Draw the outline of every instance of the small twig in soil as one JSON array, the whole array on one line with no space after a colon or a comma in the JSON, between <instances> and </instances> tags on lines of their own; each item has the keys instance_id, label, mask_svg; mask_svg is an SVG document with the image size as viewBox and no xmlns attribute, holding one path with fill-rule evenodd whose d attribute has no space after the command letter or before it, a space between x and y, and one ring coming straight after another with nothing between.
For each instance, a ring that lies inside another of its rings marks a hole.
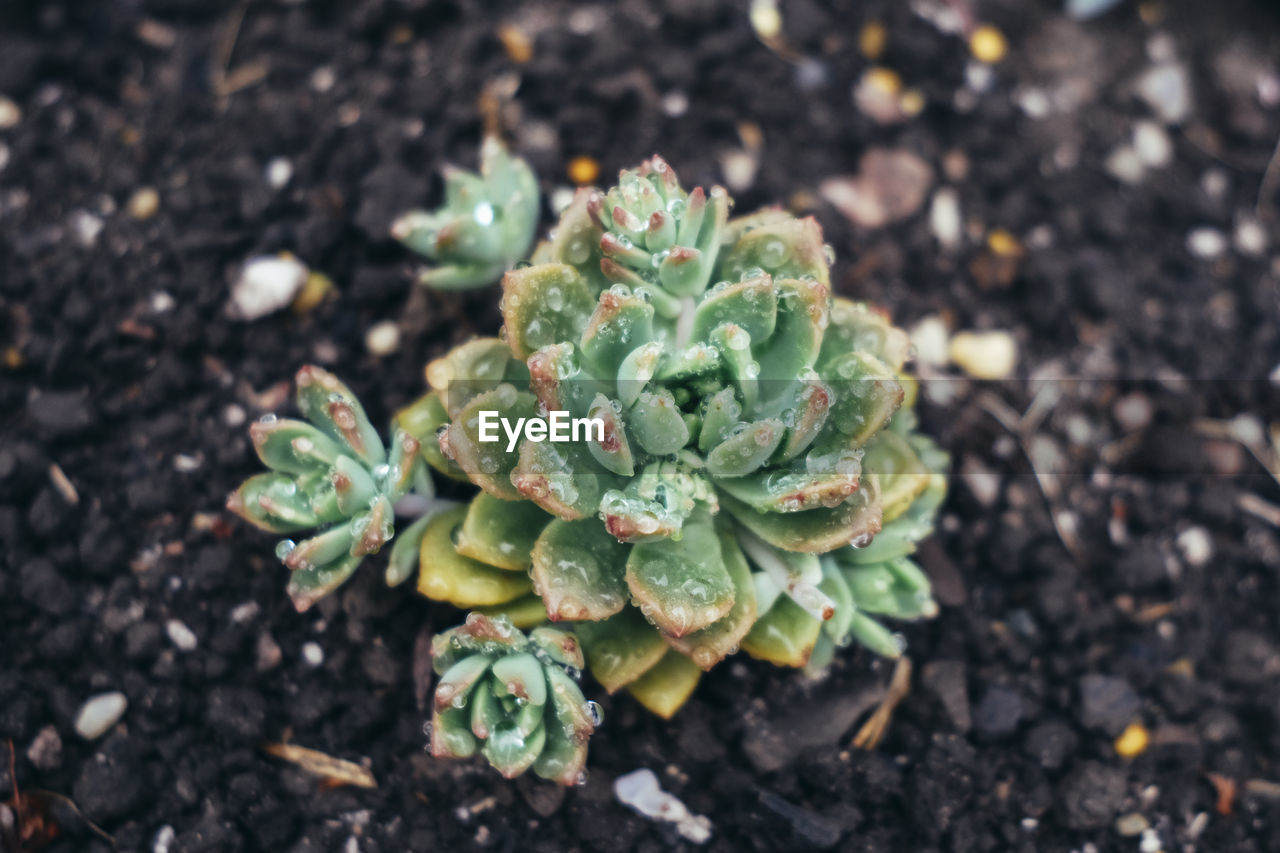
<instances>
[{"instance_id":1,"label":"small twig in soil","mask_svg":"<svg viewBox=\"0 0 1280 853\"><path fill-rule=\"evenodd\" d=\"M1275 205L1273 201L1278 182L1280 182L1280 139L1278 139L1274 151L1261 180L1255 207L1255 212L1261 220L1272 221L1275 217Z\"/></svg>"},{"instance_id":2,"label":"small twig in soil","mask_svg":"<svg viewBox=\"0 0 1280 853\"><path fill-rule=\"evenodd\" d=\"M888 729L895 708L909 692L912 667L909 657L900 657L898 661L884 697L871 716L854 737L852 744L856 748L868 750L876 748L883 739Z\"/></svg>"},{"instance_id":3,"label":"small twig in soil","mask_svg":"<svg viewBox=\"0 0 1280 853\"><path fill-rule=\"evenodd\" d=\"M230 63L242 24L250 1L246 0L232 10L225 30L217 45L215 60L217 64L213 70L211 84L214 92L222 102L232 94L256 84L266 78L269 71L269 64L265 59L249 62L234 69L230 69Z\"/></svg>"},{"instance_id":4,"label":"small twig in soil","mask_svg":"<svg viewBox=\"0 0 1280 853\"><path fill-rule=\"evenodd\" d=\"M55 488L68 504L73 506L79 504L79 495L74 485L57 463L51 463L48 473L51 481Z\"/></svg>"},{"instance_id":5,"label":"small twig in soil","mask_svg":"<svg viewBox=\"0 0 1280 853\"><path fill-rule=\"evenodd\" d=\"M1280 507L1273 504L1251 493L1246 493L1238 496L1237 503L1240 509L1251 514L1276 527L1280 528Z\"/></svg>"},{"instance_id":6,"label":"small twig in soil","mask_svg":"<svg viewBox=\"0 0 1280 853\"><path fill-rule=\"evenodd\" d=\"M320 777L332 787L347 785L365 788L377 788L377 783L371 772L360 764L342 759L335 758L319 751L284 743L268 743L263 745L263 750L271 755L297 765L312 774Z\"/></svg>"}]
</instances>

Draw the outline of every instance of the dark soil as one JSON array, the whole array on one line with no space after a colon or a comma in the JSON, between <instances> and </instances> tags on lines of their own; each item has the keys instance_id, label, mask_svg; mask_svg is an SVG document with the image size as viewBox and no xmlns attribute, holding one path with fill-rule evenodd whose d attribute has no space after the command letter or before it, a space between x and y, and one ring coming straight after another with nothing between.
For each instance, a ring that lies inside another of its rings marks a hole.
<instances>
[{"instance_id":1,"label":"dark soil","mask_svg":"<svg viewBox=\"0 0 1280 853\"><path fill-rule=\"evenodd\" d=\"M1280 850L1280 531L1256 500L1280 505L1280 488L1238 444L1205 436L1200 418L1278 417L1280 232L1262 220L1269 249L1251 253L1231 244L1238 222L1250 222L1280 129L1280 17L1269 2L1127 3L1087 25L1064 19L1057 3L977 2L1008 37L1011 51L982 95L966 82L967 45L894 0L783 3L785 35L805 63L792 65L754 37L744 4L691 0L587 7L394 0L251 2L226 65L243 86L220 96L214 87L233 10L190 0L16 1L0 7L0 91L22 111L0 140L0 528L0 741L13 738L19 787L65 795L125 851L659 850L679 839L615 801L611 780L644 765L715 827L709 849L980 850L1137 850L1144 823L1165 850ZM412 674L420 636L458 621L457 612L383 585L372 567L310 614L293 613L271 542L222 511L224 495L256 467L243 419L285 410L293 370L314 360L342 374L380 422L422 390L421 365L473 332L495 330L494 296L414 292L414 260L385 237L394 213L438 198L441 163L472 164L482 125L479 96L506 74L519 87L499 117L551 192L574 155L595 156L606 173L660 151L690 184L724 180L720 159L749 121L764 133L759 170L737 209L790 200L803 189L839 255L838 289L886 304L905 325L940 312L954 328L1007 329L1020 343L1019 379L985 387L953 382L950 401L922 403L922 419L952 453L957 474L938 537L922 556L945 605L938 620L906 629L916 675L879 749L858 751L849 742L889 668L852 649L820 684L743 658L716 668L672 722L655 720L624 695L608 699L585 786L566 792L527 780L505 783L483 765L429 759ZM924 208L886 229L856 229L815 195L823 178L853 172L868 146L907 148L958 194L969 232L958 250L940 249ZM250 324L225 318L229 280L246 257L289 250L337 283L337 296L304 318L286 310ZM1173 161L1124 185L1103 164L1151 112L1131 83L1170 50L1189 71L1195 102L1182 125L1166 128ZM874 17L888 25L886 63L928 98L923 115L883 127L853 107L849 90L868 64L856 49L858 28ZM379 787L331 789L260 748L283 738L370 766ZM129 709L108 735L86 743L72 725L87 698L117 689ZM1063 475L1042 487L992 399L1021 414L1038 397L1031 457ZM1028 247L1009 275L994 275L981 236L1003 227ZM54 851L107 849L63 804ZM365 330L385 318L403 321L399 351L379 359L365 350ZM1076 100L1045 118L1027 114L1027 90L1047 92L1069 79ZM508 22L532 37L533 60L515 65L496 35ZM1153 740L1136 758L1118 756L1113 738L1138 720ZM1216 258L1190 252L1187 235L1206 226L1227 239ZM159 191L159 211L139 221L125 204L144 185ZM277 155L292 162L292 181L273 191L262 174ZM198 639L191 652L172 641L169 620L180 620ZM55 463L73 485L78 502L50 476ZM0 769L0 801L13 793Z\"/></svg>"}]
</instances>

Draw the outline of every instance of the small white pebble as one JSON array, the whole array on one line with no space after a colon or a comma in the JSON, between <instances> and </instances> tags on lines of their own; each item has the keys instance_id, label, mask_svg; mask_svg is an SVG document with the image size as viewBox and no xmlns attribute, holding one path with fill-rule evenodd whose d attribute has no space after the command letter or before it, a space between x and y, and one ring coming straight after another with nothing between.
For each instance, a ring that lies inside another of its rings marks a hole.
<instances>
[{"instance_id":1,"label":"small white pebble","mask_svg":"<svg viewBox=\"0 0 1280 853\"><path fill-rule=\"evenodd\" d=\"M169 619L166 624L166 632L172 642L180 651L187 652L194 651L198 645L198 639L192 630L184 623L177 619Z\"/></svg>"},{"instance_id":2,"label":"small white pebble","mask_svg":"<svg viewBox=\"0 0 1280 853\"><path fill-rule=\"evenodd\" d=\"M1143 394L1135 392L1117 399L1112 408L1112 414L1119 425L1128 432L1135 432L1146 428L1151 422L1154 415L1153 407L1149 398Z\"/></svg>"},{"instance_id":3,"label":"small white pebble","mask_svg":"<svg viewBox=\"0 0 1280 853\"><path fill-rule=\"evenodd\" d=\"M615 778L614 793L618 800L648 818L675 824L678 832L689 841L700 844L709 840L711 833L711 823L707 817L692 814L678 798L662 789L656 775L647 768L642 768Z\"/></svg>"},{"instance_id":4,"label":"small white pebble","mask_svg":"<svg viewBox=\"0 0 1280 853\"><path fill-rule=\"evenodd\" d=\"M248 261L233 285L229 312L234 319L249 321L258 319L288 306L305 282L309 273L305 265L294 257L259 256Z\"/></svg>"},{"instance_id":5,"label":"small white pebble","mask_svg":"<svg viewBox=\"0 0 1280 853\"><path fill-rule=\"evenodd\" d=\"M174 828L169 825L164 825L159 829L154 837L153 842L152 853L169 853L172 845L176 838L176 834Z\"/></svg>"},{"instance_id":6,"label":"small white pebble","mask_svg":"<svg viewBox=\"0 0 1280 853\"><path fill-rule=\"evenodd\" d=\"M1205 566L1212 555L1212 543L1206 528L1197 525L1184 530L1177 536L1176 543L1188 565L1195 567Z\"/></svg>"},{"instance_id":7,"label":"small white pebble","mask_svg":"<svg viewBox=\"0 0 1280 853\"><path fill-rule=\"evenodd\" d=\"M173 461L175 470L182 473L189 473L198 470L202 465L203 460L201 455L197 453L196 455L184 454L175 454Z\"/></svg>"},{"instance_id":8,"label":"small white pebble","mask_svg":"<svg viewBox=\"0 0 1280 853\"><path fill-rule=\"evenodd\" d=\"M11 153L9 147L4 143L0 141L0 171L3 171L9 164L11 157Z\"/></svg>"},{"instance_id":9,"label":"small white pebble","mask_svg":"<svg viewBox=\"0 0 1280 853\"><path fill-rule=\"evenodd\" d=\"M1233 246L1242 254L1253 257L1258 257L1264 254L1268 245L1268 239L1266 230L1253 216L1244 216L1237 222L1233 236Z\"/></svg>"},{"instance_id":10,"label":"small white pebble","mask_svg":"<svg viewBox=\"0 0 1280 853\"><path fill-rule=\"evenodd\" d=\"M949 347L950 360L971 376L980 379L996 380L1010 377L1017 363L1018 351L1016 340L1007 331L990 331L986 332L961 332L952 337Z\"/></svg>"},{"instance_id":11,"label":"small white pebble","mask_svg":"<svg viewBox=\"0 0 1280 853\"><path fill-rule=\"evenodd\" d=\"M232 623L237 624L242 624L253 620L260 613L260 606L255 602L251 601L237 606L231 611L230 616Z\"/></svg>"},{"instance_id":12,"label":"small white pebble","mask_svg":"<svg viewBox=\"0 0 1280 853\"><path fill-rule=\"evenodd\" d=\"M224 410L223 417L225 424L229 427L237 427L243 425L247 419L247 415L244 409L237 404L233 404L228 405Z\"/></svg>"},{"instance_id":13,"label":"small white pebble","mask_svg":"<svg viewBox=\"0 0 1280 853\"><path fill-rule=\"evenodd\" d=\"M165 313L176 307L176 300L166 291L161 290L156 292L151 296L150 308L153 313L160 314Z\"/></svg>"},{"instance_id":14,"label":"small white pebble","mask_svg":"<svg viewBox=\"0 0 1280 853\"><path fill-rule=\"evenodd\" d=\"M942 248L950 250L960 246L963 234L963 223L958 194L954 188L944 187L935 193L931 204L929 218L932 232Z\"/></svg>"},{"instance_id":15,"label":"small white pebble","mask_svg":"<svg viewBox=\"0 0 1280 853\"><path fill-rule=\"evenodd\" d=\"M720 157L722 171L726 183L732 191L742 191L750 188L754 181L759 162L758 156L742 150L735 149L724 152Z\"/></svg>"},{"instance_id":16,"label":"small white pebble","mask_svg":"<svg viewBox=\"0 0 1280 853\"><path fill-rule=\"evenodd\" d=\"M1148 168L1164 168L1172 162L1174 153L1172 141L1163 127L1154 121L1146 120L1135 123L1133 134L1133 145L1139 158Z\"/></svg>"},{"instance_id":17,"label":"small white pebble","mask_svg":"<svg viewBox=\"0 0 1280 853\"><path fill-rule=\"evenodd\" d=\"M269 161L265 170L265 177L268 184L272 189L277 190L281 189L289 183L293 175L293 167L290 160L282 156L278 156Z\"/></svg>"},{"instance_id":18,"label":"small white pebble","mask_svg":"<svg viewBox=\"0 0 1280 853\"><path fill-rule=\"evenodd\" d=\"M127 709L128 703L126 696L119 691L95 695L83 705L77 714L74 725L78 735L87 740L94 740L100 737L119 721Z\"/></svg>"},{"instance_id":19,"label":"small white pebble","mask_svg":"<svg viewBox=\"0 0 1280 853\"><path fill-rule=\"evenodd\" d=\"M388 320L377 323L366 332L365 339L365 344L368 351L375 356L386 356L392 354L398 349L400 342L400 333L398 325L393 321Z\"/></svg>"},{"instance_id":20,"label":"small white pebble","mask_svg":"<svg viewBox=\"0 0 1280 853\"><path fill-rule=\"evenodd\" d=\"M664 113L670 117L678 117L683 115L687 112L689 105L688 96L679 90L670 92L663 96L661 104Z\"/></svg>"},{"instance_id":21,"label":"small white pebble","mask_svg":"<svg viewBox=\"0 0 1280 853\"><path fill-rule=\"evenodd\" d=\"M1221 200L1227 192L1230 186L1230 177L1224 168L1213 167L1206 170L1200 181L1201 188L1211 199Z\"/></svg>"},{"instance_id":22,"label":"small white pebble","mask_svg":"<svg viewBox=\"0 0 1280 853\"><path fill-rule=\"evenodd\" d=\"M966 66L965 71L966 85L975 92L984 93L990 89L995 80L995 74L992 66L986 63L971 60Z\"/></svg>"},{"instance_id":23,"label":"small white pebble","mask_svg":"<svg viewBox=\"0 0 1280 853\"><path fill-rule=\"evenodd\" d=\"M549 202L553 213L558 214L567 208L571 203L575 194L574 189L566 186L559 186L553 190L550 196Z\"/></svg>"},{"instance_id":24,"label":"small white pebble","mask_svg":"<svg viewBox=\"0 0 1280 853\"><path fill-rule=\"evenodd\" d=\"M948 341L949 333L945 323L939 315L929 315L922 319L911 329L909 334L917 362L926 365L935 367L945 365L947 361Z\"/></svg>"},{"instance_id":25,"label":"small white pebble","mask_svg":"<svg viewBox=\"0 0 1280 853\"><path fill-rule=\"evenodd\" d=\"M1037 819L1033 817L1022 818L1021 825L1024 830L1031 831L1035 830L1038 827L1039 823Z\"/></svg>"},{"instance_id":26,"label":"small white pebble","mask_svg":"<svg viewBox=\"0 0 1280 853\"><path fill-rule=\"evenodd\" d=\"M1140 183L1146 173L1142 158L1132 146L1122 145L1113 150L1107 157L1104 164L1105 169L1111 176L1124 183L1134 185Z\"/></svg>"},{"instance_id":27,"label":"small white pebble","mask_svg":"<svg viewBox=\"0 0 1280 853\"><path fill-rule=\"evenodd\" d=\"M1142 833L1139 849L1140 853L1161 853L1163 846L1158 833L1155 829L1146 829Z\"/></svg>"},{"instance_id":28,"label":"small white pebble","mask_svg":"<svg viewBox=\"0 0 1280 853\"><path fill-rule=\"evenodd\" d=\"M307 642L302 647L302 654L305 661L312 667L318 667L324 663L324 654L323 650L319 644L315 642Z\"/></svg>"},{"instance_id":29,"label":"small white pebble","mask_svg":"<svg viewBox=\"0 0 1280 853\"><path fill-rule=\"evenodd\" d=\"M331 90L336 82L336 74L332 68L328 66L321 66L313 71L310 78L310 84L312 89L319 93L325 93Z\"/></svg>"},{"instance_id":30,"label":"small white pebble","mask_svg":"<svg viewBox=\"0 0 1280 853\"><path fill-rule=\"evenodd\" d=\"M81 209L73 212L70 216L69 223L76 243L84 248L91 248L95 243L104 226L103 220L96 215L85 210Z\"/></svg>"},{"instance_id":31,"label":"small white pebble","mask_svg":"<svg viewBox=\"0 0 1280 853\"><path fill-rule=\"evenodd\" d=\"M1052 107L1050 99L1043 89L1036 87L1027 87L1019 90L1015 94L1015 100L1020 109L1027 115L1034 119L1042 119L1048 116Z\"/></svg>"},{"instance_id":32,"label":"small white pebble","mask_svg":"<svg viewBox=\"0 0 1280 853\"><path fill-rule=\"evenodd\" d=\"M6 96L0 94L0 130L5 130L10 129L16 126L20 123L22 116L21 108L13 100Z\"/></svg>"},{"instance_id":33,"label":"small white pebble","mask_svg":"<svg viewBox=\"0 0 1280 853\"><path fill-rule=\"evenodd\" d=\"M1216 229L1208 227L1199 227L1194 229L1188 234L1186 243L1188 251L1194 256L1202 260L1213 260L1221 256L1226 249L1227 245L1225 236Z\"/></svg>"}]
</instances>

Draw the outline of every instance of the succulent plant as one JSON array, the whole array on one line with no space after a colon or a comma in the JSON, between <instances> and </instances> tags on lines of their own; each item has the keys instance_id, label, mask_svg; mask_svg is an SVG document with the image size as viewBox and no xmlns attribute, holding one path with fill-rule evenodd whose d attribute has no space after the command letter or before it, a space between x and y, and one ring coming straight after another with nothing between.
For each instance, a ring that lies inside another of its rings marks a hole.
<instances>
[{"instance_id":1,"label":"succulent plant","mask_svg":"<svg viewBox=\"0 0 1280 853\"><path fill-rule=\"evenodd\" d=\"M394 415L395 478L375 477L385 460L347 451L378 489L364 504L322 514L315 499L336 476L336 459L320 475L288 454L259 452L278 473L253 478L232 499L233 508L267 529L298 529L320 521L342 528L348 548L322 551L344 576L352 570L374 500L389 506L410 482L410 455L447 477L481 489L468 503L428 513L409 528L393 548L387 580L401 581L418 565L418 590L425 596L472 612L465 625L438 637L434 755L468 755L478 749L507 776L529 769L566 783L577 778L593 723L571 675L584 665L609 693L624 688L653 712L668 718L688 699L703 672L740 648L754 657L818 674L833 660L837 648L855 640L884 656L899 656L904 642L882 620L915 620L936 614L927 578L910 556L929 532L946 490L946 455L916 430L914 382L905 371L910 342L880 311L830 294L830 252L816 223L773 208L732 220L724 189L684 191L669 165L656 157L621 175L616 188L581 190L531 260L504 275L500 336L468 340L426 366L429 392ZM283 518L257 496L293 483L305 512ZM324 399L362 414L346 388ZM560 417L592 428L556 437ZM377 437L362 419L358 433L367 448ZM317 420L310 396L302 411Z\"/></svg>"},{"instance_id":2,"label":"succulent plant","mask_svg":"<svg viewBox=\"0 0 1280 853\"><path fill-rule=\"evenodd\" d=\"M266 416L251 425L250 436L260 459L271 471L251 477L227 498L228 508L256 526L274 533L287 534L323 526L323 531L299 543L287 538L279 542L275 553L292 572L288 592L300 613L348 579L366 555L377 553L394 535L394 503L417 482L431 488L420 461L418 439L397 428L388 451L353 393L332 374L310 365L296 373L297 404L307 421ZM388 571L388 583L398 583L407 578L402 557Z\"/></svg>"},{"instance_id":3,"label":"succulent plant","mask_svg":"<svg viewBox=\"0 0 1280 853\"><path fill-rule=\"evenodd\" d=\"M467 757L478 751L508 779L531 769L538 775L567 785L576 783L584 770L588 740L600 718L598 707L585 699L575 678L584 665L582 652L572 633L549 627L535 628L527 637L507 620L471 613L463 625L434 636L431 649L433 668L440 679L435 690L431 728L431 755L438 757Z\"/></svg>"},{"instance_id":4,"label":"succulent plant","mask_svg":"<svg viewBox=\"0 0 1280 853\"><path fill-rule=\"evenodd\" d=\"M549 619L575 622L591 673L611 692L624 686L658 714L669 715L686 699L702 672L739 647L760 658L815 671L851 638L887 655L900 655L900 640L877 618L917 619L935 613L926 578L909 558L914 541L928 531L944 489L944 458L914 427L904 366L910 350L906 335L876 310L829 294L829 255L816 222L773 209L731 221L723 189L684 191L668 164L655 157L621 177L613 190L581 190L529 264L503 277L502 337L469 341L426 367L431 392L397 416L397 423L422 440L423 455L435 469L483 489L468 507L437 518L422 545L419 590L430 597L509 616L520 625ZM485 441L481 413L495 413L509 423L543 421L546 434L554 411L603 423L597 436L554 443L524 432L513 441ZM880 530L897 547L872 547Z\"/></svg>"},{"instance_id":5,"label":"succulent plant","mask_svg":"<svg viewBox=\"0 0 1280 853\"><path fill-rule=\"evenodd\" d=\"M420 282L436 289L457 290L481 287L495 282L511 265L524 256L532 242L539 217L539 194L536 178L524 160L511 154L496 137L488 136L481 145L479 175L450 166L444 170L445 194L444 205L432 212L416 210L405 213L392 224L391 236L438 265L421 273Z\"/></svg>"}]
</instances>

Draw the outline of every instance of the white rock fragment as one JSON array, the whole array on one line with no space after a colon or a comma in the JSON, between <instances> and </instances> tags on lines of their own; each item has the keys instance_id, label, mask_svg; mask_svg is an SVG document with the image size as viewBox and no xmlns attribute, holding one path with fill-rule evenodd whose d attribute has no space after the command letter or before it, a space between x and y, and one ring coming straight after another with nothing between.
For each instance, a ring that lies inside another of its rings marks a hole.
<instances>
[{"instance_id":1,"label":"white rock fragment","mask_svg":"<svg viewBox=\"0 0 1280 853\"><path fill-rule=\"evenodd\" d=\"M313 667L318 667L324 663L324 653L322 648L317 642L308 642L303 645L301 650L303 657L307 664Z\"/></svg>"},{"instance_id":2,"label":"white rock fragment","mask_svg":"<svg viewBox=\"0 0 1280 853\"><path fill-rule=\"evenodd\" d=\"M958 194L954 188L944 187L935 192L931 205L929 215L931 231L943 249L953 250L960 246L963 234L963 223Z\"/></svg>"},{"instance_id":3,"label":"white rock fragment","mask_svg":"<svg viewBox=\"0 0 1280 853\"><path fill-rule=\"evenodd\" d=\"M759 163L758 154L739 149L732 149L722 153L720 157L721 169L725 182L732 191L739 192L750 188L754 182Z\"/></svg>"},{"instance_id":4,"label":"white rock fragment","mask_svg":"<svg viewBox=\"0 0 1280 853\"><path fill-rule=\"evenodd\" d=\"M1002 487L1001 477L999 473L990 468L977 457L966 456L962 462L960 471L961 477L969 491L984 508L991 508L999 498Z\"/></svg>"},{"instance_id":5,"label":"white rock fragment","mask_svg":"<svg viewBox=\"0 0 1280 853\"><path fill-rule=\"evenodd\" d=\"M87 740L94 740L100 737L113 727L124 714L128 704L126 696L119 691L95 695L83 705L77 714L74 725L78 735Z\"/></svg>"},{"instance_id":6,"label":"white rock fragment","mask_svg":"<svg viewBox=\"0 0 1280 853\"><path fill-rule=\"evenodd\" d=\"M1121 397L1113 404L1112 411L1113 416L1122 429L1128 432L1136 432L1144 429L1149 426L1154 416L1154 409L1150 400L1145 394L1134 392Z\"/></svg>"},{"instance_id":7,"label":"white rock fragment","mask_svg":"<svg viewBox=\"0 0 1280 853\"><path fill-rule=\"evenodd\" d=\"M910 330L909 335L917 363L933 367L939 367L945 365L948 359L948 344L949 332L945 323L939 315L929 315L922 319Z\"/></svg>"},{"instance_id":8,"label":"white rock fragment","mask_svg":"<svg viewBox=\"0 0 1280 853\"><path fill-rule=\"evenodd\" d=\"M1145 168L1141 157L1135 148L1129 145L1123 145L1114 149L1105 159L1104 166L1108 174L1125 184L1134 185L1140 183L1145 175Z\"/></svg>"},{"instance_id":9,"label":"white rock fragment","mask_svg":"<svg viewBox=\"0 0 1280 853\"><path fill-rule=\"evenodd\" d=\"M1260 257L1266 252L1268 245L1268 238L1266 230L1256 218L1248 215L1241 217L1236 224L1233 235L1233 246L1242 254L1252 257Z\"/></svg>"},{"instance_id":10,"label":"white rock fragment","mask_svg":"<svg viewBox=\"0 0 1280 853\"><path fill-rule=\"evenodd\" d=\"M233 624L243 624L253 620L260 614L260 606L256 602L250 601L235 607L230 614L230 619Z\"/></svg>"},{"instance_id":11,"label":"white rock fragment","mask_svg":"<svg viewBox=\"0 0 1280 853\"><path fill-rule=\"evenodd\" d=\"M1192 110L1191 89L1187 69L1181 64L1174 62L1163 62L1150 68L1136 82L1136 92L1151 108L1158 118L1167 124L1175 125L1181 123L1188 118Z\"/></svg>"},{"instance_id":12,"label":"white rock fragment","mask_svg":"<svg viewBox=\"0 0 1280 853\"><path fill-rule=\"evenodd\" d=\"M1186 529L1177 536L1176 543L1188 565L1195 567L1200 567L1207 564L1212 555L1212 544L1208 532L1204 527L1197 525Z\"/></svg>"},{"instance_id":13,"label":"white rock fragment","mask_svg":"<svg viewBox=\"0 0 1280 853\"><path fill-rule=\"evenodd\" d=\"M646 767L618 777L614 783L614 793L618 800L648 818L673 824L682 837L694 843L701 844L709 840L711 833L711 823L707 817L692 814L680 800L662 789L655 774Z\"/></svg>"},{"instance_id":14,"label":"white rock fragment","mask_svg":"<svg viewBox=\"0 0 1280 853\"><path fill-rule=\"evenodd\" d=\"M63 747L62 741L56 728L52 725L48 725L41 729L27 750L27 756L33 765L42 770L51 770L57 768L61 762Z\"/></svg>"},{"instance_id":15,"label":"white rock fragment","mask_svg":"<svg viewBox=\"0 0 1280 853\"><path fill-rule=\"evenodd\" d=\"M10 98L0 94L0 130L7 130L16 126L21 122L22 116L21 108Z\"/></svg>"},{"instance_id":16,"label":"white rock fragment","mask_svg":"<svg viewBox=\"0 0 1280 853\"><path fill-rule=\"evenodd\" d=\"M72 212L69 218L69 225L75 242L83 248L90 248L95 245L98 237L104 226L103 220L98 216L84 209L79 209Z\"/></svg>"},{"instance_id":17,"label":"white rock fragment","mask_svg":"<svg viewBox=\"0 0 1280 853\"><path fill-rule=\"evenodd\" d=\"M872 148L860 158L858 175L827 178L821 183L818 193L854 224L866 228L877 228L913 216L922 206L934 179L933 167L917 155L904 149Z\"/></svg>"},{"instance_id":18,"label":"white rock fragment","mask_svg":"<svg viewBox=\"0 0 1280 853\"><path fill-rule=\"evenodd\" d=\"M1014 94L1014 101L1027 116L1034 119L1043 119L1050 114L1053 104L1048 94L1042 88L1029 86L1018 89Z\"/></svg>"},{"instance_id":19,"label":"white rock fragment","mask_svg":"<svg viewBox=\"0 0 1280 853\"><path fill-rule=\"evenodd\" d=\"M269 186L275 190L281 189L289 183L293 175L293 167L291 161L287 158L279 156L269 161L265 170L265 178Z\"/></svg>"},{"instance_id":20,"label":"white rock fragment","mask_svg":"<svg viewBox=\"0 0 1280 853\"><path fill-rule=\"evenodd\" d=\"M372 354L380 357L390 355L398 349L400 342L400 333L398 325L394 321L386 320L378 323L368 329L365 336L365 344L368 351Z\"/></svg>"},{"instance_id":21,"label":"white rock fragment","mask_svg":"<svg viewBox=\"0 0 1280 853\"><path fill-rule=\"evenodd\" d=\"M1011 376L1018 359L1017 343L1013 336L1006 331L966 332L957 333L950 341L949 356L951 361L974 378L992 380L1004 379Z\"/></svg>"},{"instance_id":22,"label":"white rock fragment","mask_svg":"<svg viewBox=\"0 0 1280 853\"><path fill-rule=\"evenodd\" d=\"M1133 134L1133 147L1142 163L1147 167L1157 169L1166 167L1172 162L1174 152L1172 142L1167 132L1156 122L1145 120L1135 123Z\"/></svg>"},{"instance_id":23,"label":"white rock fragment","mask_svg":"<svg viewBox=\"0 0 1280 853\"><path fill-rule=\"evenodd\" d=\"M166 824L158 830L153 839L152 853L170 853L173 844L176 839L176 834L173 827Z\"/></svg>"},{"instance_id":24,"label":"white rock fragment","mask_svg":"<svg viewBox=\"0 0 1280 853\"><path fill-rule=\"evenodd\" d=\"M288 306L307 279L309 272L305 265L294 257L260 256L248 261L233 286L228 312L233 319L248 321L255 320Z\"/></svg>"},{"instance_id":25,"label":"white rock fragment","mask_svg":"<svg viewBox=\"0 0 1280 853\"><path fill-rule=\"evenodd\" d=\"M166 624L166 632L171 641L180 651L187 652L194 651L198 645L198 638L190 628L179 619L169 619Z\"/></svg>"},{"instance_id":26,"label":"white rock fragment","mask_svg":"<svg viewBox=\"0 0 1280 853\"><path fill-rule=\"evenodd\" d=\"M1225 236L1219 230L1209 227L1198 227L1189 232L1186 243L1188 251L1198 259L1209 261L1220 257L1227 248L1227 242Z\"/></svg>"},{"instance_id":27,"label":"white rock fragment","mask_svg":"<svg viewBox=\"0 0 1280 853\"><path fill-rule=\"evenodd\" d=\"M663 96L661 104L664 113L671 117L679 117L685 114L689 107L689 101L687 96L683 91L676 90L670 92Z\"/></svg>"}]
</instances>

